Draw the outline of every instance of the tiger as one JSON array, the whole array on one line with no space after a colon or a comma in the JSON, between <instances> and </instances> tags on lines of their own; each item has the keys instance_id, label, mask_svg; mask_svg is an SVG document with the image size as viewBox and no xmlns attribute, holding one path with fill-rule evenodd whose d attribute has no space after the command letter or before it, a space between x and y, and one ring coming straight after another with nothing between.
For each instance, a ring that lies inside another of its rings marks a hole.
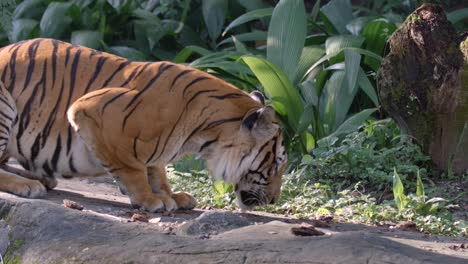
<instances>
[{"instance_id":1,"label":"tiger","mask_svg":"<svg viewBox=\"0 0 468 264\"><path fill-rule=\"evenodd\" d=\"M276 202L280 194L282 177L287 163L287 155L280 126L271 105L265 105L265 99L260 92L248 93L213 75L186 65L173 63L168 61L146 62L131 61L112 54L52 39L40 38L11 44L0 48L0 191L28 198L43 197L57 185L57 178L111 176L122 185L133 207L152 212L192 209L196 207L197 200L187 192L172 192L164 167L188 154L204 159L211 177L233 184L238 208L247 209ZM23 168L19 169L8 164L9 157L16 159Z\"/></svg>"}]
</instances>

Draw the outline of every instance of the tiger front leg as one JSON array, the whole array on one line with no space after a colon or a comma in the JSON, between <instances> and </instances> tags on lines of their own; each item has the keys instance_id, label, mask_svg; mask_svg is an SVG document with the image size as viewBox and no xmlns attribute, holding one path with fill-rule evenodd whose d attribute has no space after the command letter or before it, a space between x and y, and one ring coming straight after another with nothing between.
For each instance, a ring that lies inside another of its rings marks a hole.
<instances>
[{"instance_id":1,"label":"tiger front leg","mask_svg":"<svg viewBox=\"0 0 468 264\"><path fill-rule=\"evenodd\" d=\"M195 198L190 194L186 192L172 192L170 185L168 181L164 167L158 167L148 167L148 179L152 189L153 193L170 195L177 205L178 209L189 210L195 208L197 202Z\"/></svg>"},{"instance_id":2,"label":"tiger front leg","mask_svg":"<svg viewBox=\"0 0 468 264\"><path fill-rule=\"evenodd\" d=\"M167 211L170 212L178 209L176 201L169 195L163 192L157 193L153 192L148 182L149 181L144 167L140 168L132 168L110 169L113 176L118 178L120 182L124 185L133 207L136 208L142 208L148 211L153 212Z\"/></svg>"}]
</instances>

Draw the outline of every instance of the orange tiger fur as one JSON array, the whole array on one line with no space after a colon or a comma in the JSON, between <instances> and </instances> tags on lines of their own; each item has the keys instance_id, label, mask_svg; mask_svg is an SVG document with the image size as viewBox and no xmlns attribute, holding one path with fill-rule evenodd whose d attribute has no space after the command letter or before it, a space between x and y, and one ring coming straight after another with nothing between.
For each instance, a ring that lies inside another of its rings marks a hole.
<instances>
[{"instance_id":1,"label":"orange tiger fur","mask_svg":"<svg viewBox=\"0 0 468 264\"><path fill-rule=\"evenodd\" d=\"M56 182L55 177L111 175L125 186L132 205L151 211L195 208L196 201L190 194L183 192L173 193L166 178L165 165L187 154L195 154L206 160L208 168L213 176L234 184L239 206L243 208L274 202L279 196L282 175L287 159L281 133L272 108L261 103L263 99L256 93L250 95L222 80L198 70L169 62L132 62L117 56L51 39L35 39L3 47L0 52L0 155L3 161L2 168L11 173L0 171L0 190L26 197L37 197L45 195L47 189L55 188ZM9 157L16 158L25 170L15 170L5 164Z\"/></svg>"}]
</instances>

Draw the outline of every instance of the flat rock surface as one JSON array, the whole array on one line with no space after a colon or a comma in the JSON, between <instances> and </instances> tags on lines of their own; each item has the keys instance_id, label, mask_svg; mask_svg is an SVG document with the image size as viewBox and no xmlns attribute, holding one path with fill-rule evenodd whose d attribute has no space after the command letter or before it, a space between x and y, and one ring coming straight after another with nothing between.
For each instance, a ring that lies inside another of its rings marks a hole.
<instances>
[{"instance_id":1,"label":"flat rock surface","mask_svg":"<svg viewBox=\"0 0 468 264\"><path fill-rule=\"evenodd\" d=\"M458 247L467 243L467 239L425 235L421 233L366 226L361 224L335 223L317 225L313 220L288 218L284 216L257 212L242 213L217 210L206 211L200 210L182 211L171 214L148 214L132 210L127 196L122 196L110 178L84 179L59 180L59 185L44 199L25 199L4 193L0 193L0 240L0 245L10 245L6 254L11 258L15 257L25 263L468 263L468 250ZM320 236L298 236L291 233L291 228L300 226L309 228L313 225L325 234ZM83 206L83 210L67 208L62 204L65 198Z\"/></svg>"}]
</instances>

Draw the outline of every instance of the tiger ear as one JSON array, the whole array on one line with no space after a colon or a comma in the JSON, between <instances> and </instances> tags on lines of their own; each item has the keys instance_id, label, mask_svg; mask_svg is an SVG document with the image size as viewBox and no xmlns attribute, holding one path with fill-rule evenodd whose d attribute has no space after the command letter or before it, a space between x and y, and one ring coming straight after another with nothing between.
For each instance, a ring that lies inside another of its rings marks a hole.
<instances>
[{"instance_id":1,"label":"tiger ear","mask_svg":"<svg viewBox=\"0 0 468 264\"><path fill-rule=\"evenodd\" d=\"M249 94L251 98L260 103L263 105L265 105L265 100L263 94L257 91L254 91Z\"/></svg>"},{"instance_id":2,"label":"tiger ear","mask_svg":"<svg viewBox=\"0 0 468 264\"><path fill-rule=\"evenodd\" d=\"M279 127L275 119L275 112L273 108L269 105L268 105L256 110L250 111L244 116L242 123L242 127L248 130L256 139L263 140L263 139L267 140L275 135Z\"/></svg>"}]
</instances>

